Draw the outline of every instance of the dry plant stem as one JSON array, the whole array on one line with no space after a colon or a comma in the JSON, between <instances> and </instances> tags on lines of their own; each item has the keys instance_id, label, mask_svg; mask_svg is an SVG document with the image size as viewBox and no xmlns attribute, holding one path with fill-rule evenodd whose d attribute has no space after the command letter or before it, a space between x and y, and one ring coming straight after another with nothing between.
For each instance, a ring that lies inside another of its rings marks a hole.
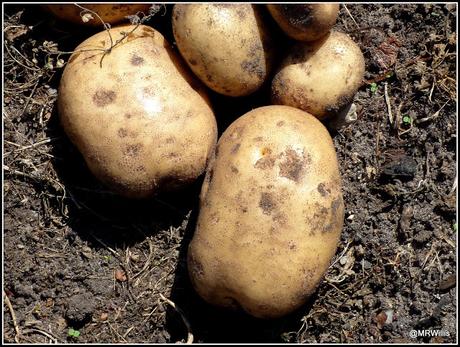
<instances>
[{"instance_id":1,"label":"dry plant stem","mask_svg":"<svg viewBox=\"0 0 460 347\"><path fill-rule=\"evenodd\" d=\"M389 120L391 125L394 125L394 120L393 116L392 111L390 100L388 93L388 85L386 82L384 85L384 93L386 105L387 107Z\"/></svg>"},{"instance_id":2,"label":"dry plant stem","mask_svg":"<svg viewBox=\"0 0 460 347\"><path fill-rule=\"evenodd\" d=\"M355 25L356 25L357 29L357 30L361 30L358 24L355 20L351 13L348 9L346 5L344 3L343 6L347 13L350 17Z\"/></svg>"},{"instance_id":3,"label":"dry plant stem","mask_svg":"<svg viewBox=\"0 0 460 347\"><path fill-rule=\"evenodd\" d=\"M163 300L179 313L187 329L188 334L187 335L187 339L186 344L192 344L194 339L194 337L191 331L191 327L183 312L175 303L168 299L162 294L161 293L159 294L162 300Z\"/></svg>"},{"instance_id":4,"label":"dry plant stem","mask_svg":"<svg viewBox=\"0 0 460 347\"><path fill-rule=\"evenodd\" d=\"M446 105L450 100L447 100L440 109L433 114L429 116L416 121L417 123L421 123L437 118L439 116L440 112Z\"/></svg>"},{"instance_id":5,"label":"dry plant stem","mask_svg":"<svg viewBox=\"0 0 460 347\"><path fill-rule=\"evenodd\" d=\"M29 334L27 333L35 332L43 335L50 339L52 342L57 343L58 343L57 339L49 333L45 331L39 329L35 329L35 328L33 329L28 329L23 331L24 334Z\"/></svg>"},{"instance_id":6,"label":"dry plant stem","mask_svg":"<svg viewBox=\"0 0 460 347\"><path fill-rule=\"evenodd\" d=\"M3 295L5 302L7 305L11 315L13 322L14 328L16 333L15 337L15 341L16 343L20 343L19 340L20 333L19 328L17 322L16 316L13 308L11 302L5 292L6 291L3 291Z\"/></svg>"}]
</instances>

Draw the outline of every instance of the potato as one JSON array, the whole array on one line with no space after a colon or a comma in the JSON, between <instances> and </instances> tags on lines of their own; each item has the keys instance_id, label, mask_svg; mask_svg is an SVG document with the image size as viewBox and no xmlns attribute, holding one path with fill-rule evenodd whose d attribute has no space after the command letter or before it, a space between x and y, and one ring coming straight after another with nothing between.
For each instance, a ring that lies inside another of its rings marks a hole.
<instances>
[{"instance_id":1,"label":"potato","mask_svg":"<svg viewBox=\"0 0 460 347\"><path fill-rule=\"evenodd\" d=\"M365 67L364 57L358 45L346 34L334 31L325 37L312 43L298 43L292 49L273 78L271 89L271 99L273 104L281 104L296 107L312 114L320 119L333 118L351 103L363 80Z\"/></svg>"},{"instance_id":2,"label":"potato","mask_svg":"<svg viewBox=\"0 0 460 347\"><path fill-rule=\"evenodd\" d=\"M200 83L189 73L180 57L175 53L160 33L147 26L128 25L110 29L111 40L106 30L91 37L78 46L66 65L60 84L58 98L58 109L62 125L71 140L82 154L89 168L95 176L118 193L128 197L146 197L161 191L178 188L193 181L204 172L209 155L213 152L216 141L217 128L215 119ZM111 42L116 42L131 33L104 55L104 49L110 48Z\"/></svg>"},{"instance_id":3,"label":"potato","mask_svg":"<svg viewBox=\"0 0 460 347\"><path fill-rule=\"evenodd\" d=\"M151 5L147 4L86 4L79 4L79 5L98 14L103 21L110 24L114 24L123 21L127 21L126 16L130 15L134 15L138 12L144 12L146 15ZM49 4L43 6L46 10L50 12L58 18L67 21L77 24L91 26L103 26L99 18L93 14L73 4ZM90 13L93 18L87 22L83 21L81 16L86 13Z\"/></svg>"},{"instance_id":4,"label":"potato","mask_svg":"<svg viewBox=\"0 0 460 347\"><path fill-rule=\"evenodd\" d=\"M303 41L313 41L318 39L327 34L335 23L337 19L339 11L339 4L269 4L267 6L269 11L282 30L290 37L296 40Z\"/></svg>"},{"instance_id":5,"label":"potato","mask_svg":"<svg viewBox=\"0 0 460 347\"><path fill-rule=\"evenodd\" d=\"M269 33L256 8L249 4L209 4L178 4L174 6L172 23L174 36L179 50L191 69L208 87L217 92L229 96L244 96L252 93L261 87L270 71L272 65L273 53L272 44Z\"/></svg>"},{"instance_id":6,"label":"potato","mask_svg":"<svg viewBox=\"0 0 460 347\"><path fill-rule=\"evenodd\" d=\"M228 127L218 142L215 158L210 162L200 196L200 208L196 229L188 250L188 270L194 288L208 302L218 306L233 308L240 307L253 316L263 318L275 318L289 313L301 306L315 290L326 270L335 252L343 224L344 208L341 190L341 182L335 150L328 131L314 116L292 107L271 105L254 109L238 119Z\"/></svg>"}]
</instances>

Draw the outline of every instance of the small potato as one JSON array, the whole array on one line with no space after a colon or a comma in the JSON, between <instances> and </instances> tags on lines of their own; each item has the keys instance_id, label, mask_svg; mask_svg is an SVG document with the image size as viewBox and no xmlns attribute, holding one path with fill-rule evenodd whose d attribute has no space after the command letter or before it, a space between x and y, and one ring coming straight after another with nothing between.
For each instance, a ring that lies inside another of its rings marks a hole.
<instances>
[{"instance_id":1,"label":"small potato","mask_svg":"<svg viewBox=\"0 0 460 347\"><path fill-rule=\"evenodd\" d=\"M280 317L291 312L303 304L315 290L328 267L335 252L343 224L344 208L341 190L341 182L335 150L330 135L324 126L312 115L288 106L267 106L254 109L236 120L224 133L218 142L215 158L210 162L200 196L200 209L196 230L188 250L188 269L193 286L204 299L214 305L231 308L241 308L253 316L264 318Z\"/></svg>"},{"instance_id":2,"label":"small potato","mask_svg":"<svg viewBox=\"0 0 460 347\"><path fill-rule=\"evenodd\" d=\"M216 143L217 129L215 118L201 85L189 72L161 34L148 26L127 25L110 29L111 39L105 30L86 40L76 48L65 68L60 84L58 98L58 111L63 128L71 140L82 154L89 168L95 176L115 191L127 197L142 198L161 191L179 188L193 181L204 172L209 157ZM122 40L108 52L104 53L115 42Z\"/></svg>"},{"instance_id":3,"label":"small potato","mask_svg":"<svg viewBox=\"0 0 460 347\"><path fill-rule=\"evenodd\" d=\"M351 103L363 80L365 67L364 57L358 45L347 35L333 30L330 34L317 41L309 43L299 43L294 46L281 65L281 67L273 78L271 89L271 97L272 103L296 107L312 114L320 119L333 118Z\"/></svg>"},{"instance_id":4,"label":"small potato","mask_svg":"<svg viewBox=\"0 0 460 347\"><path fill-rule=\"evenodd\" d=\"M208 87L217 92L229 96L244 96L252 93L261 87L270 71L273 57L272 45L269 32L261 18L256 7L249 4L210 4L178 4L174 6L172 23L174 36L179 50L191 69Z\"/></svg>"},{"instance_id":5,"label":"small potato","mask_svg":"<svg viewBox=\"0 0 460 347\"><path fill-rule=\"evenodd\" d=\"M267 6L272 16L284 32L290 37L296 40L303 41L313 41L318 39L327 34L336 22L339 11L339 4L271 4Z\"/></svg>"},{"instance_id":6,"label":"small potato","mask_svg":"<svg viewBox=\"0 0 460 347\"><path fill-rule=\"evenodd\" d=\"M105 23L114 24L118 23L122 21L127 21L126 16L130 15L134 15L138 12L144 12L146 15L151 5L147 4L128 4L78 4L82 7L80 7L75 4L53 4L43 5L43 7L57 17L57 18L77 24L89 26L101 26L103 25L100 19L92 13L95 12ZM92 15L92 19L85 21L82 19L82 15L87 13ZM85 11L85 9L92 11Z\"/></svg>"}]
</instances>

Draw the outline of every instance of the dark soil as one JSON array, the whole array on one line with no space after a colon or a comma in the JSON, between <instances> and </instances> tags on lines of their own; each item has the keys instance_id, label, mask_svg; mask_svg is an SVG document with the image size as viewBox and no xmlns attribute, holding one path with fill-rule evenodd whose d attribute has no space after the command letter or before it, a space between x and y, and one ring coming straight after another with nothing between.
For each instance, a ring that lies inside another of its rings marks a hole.
<instances>
[{"instance_id":1,"label":"dark soil","mask_svg":"<svg viewBox=\"0 0 460 347\"><path fill-rule=\"evenodd\" d=\"M96 30L76 28L57 21L34 5L4 5L4 85L3 114L4 136L3 168L4 220L4 342L43 343L56 342L185 342L187 338L186 318L195 342L453 342L457 341L456 318L456 203L457 199L456 148L456 6L443 4L365 5L341 6L337 29L349 33L361 47L366 59L366 78L356 97L358 120L337 130L331 130L341 166L346 214L341 243L325 279L307 305L285 318L272 321L257 320L241 314L220 311L204 303L193 290L188 279L185 260L187 247L194 230L201 181L181 192L144 201L127 200L112 194L92 177L79 154L66 137L58 123L55 104L61 70L56 59L68 60L68 55L58 56L57 51L69 51ZM234 99L211 95L221 131L234 119L254 107L269 103L265 87L256 96ZM147 23L159 29L172 42L170 23L171 7L163 8ZM442 331L443 336L411 338L410 333L413 329ZM279 42L293 43L280 35Z\"/></svg>"}]
</instances>

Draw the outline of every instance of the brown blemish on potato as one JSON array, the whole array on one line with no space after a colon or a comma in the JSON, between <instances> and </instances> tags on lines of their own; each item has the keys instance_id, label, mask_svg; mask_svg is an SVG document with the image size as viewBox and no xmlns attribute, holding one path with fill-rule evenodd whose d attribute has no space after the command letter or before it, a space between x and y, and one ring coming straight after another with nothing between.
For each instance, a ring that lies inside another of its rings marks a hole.
<instances>
[{"instance_id":1,"label":"brown blemish on potato","mask_svg":"<svg viewBox=\"0 0 460 347\"><path fill-rule=\"evenodd\" d=\"M231 154L236 154L238 151L241 145L242 144L238 143L236 144L233 146L232 146L231 150Z\"/></svg>"},{"instance_id":2,"label":"brown blemish on potato","mask_svg":"<svg viewBox=\"0 0 460 347\"><path fill-rule=\"evenodd\" d=\"M145 166L141 165L139 167L138 165L135 169L135 171L142 173L142 172L146 172L146 170Z\"/></svg>"},{"instance_id":3,"label":"brown blemish on potato","mask_svg":"<svg viewBox=\"0 0 460 347\"><path fill-rule=\"evenodd\" d=\"M291 250L296 250L297 248L297 246L295 242L291 240L291 241L288 242L288 248Z\"/></svg>"},{"instance_id":4,"label":"brown blemish on potato","mask_svg":"<svg viewBox=\"0 0 460 347\"><path fill-rule=\"evenodd\" d=\"M281 213L278 213L272 217L273 221L277 223L279 225L285 225L287 223L287 219L285 214Z\"/></svg>"},{"instance_id":5,"label":"brown blemish on potato","mask_svg":"<svg viewBox=\"0 0 460 347\"><path fill-rule=\"evenodd\" d=\"M139 66L143 64L144 63L144 59L136 54L134 54L131 58L130 63L134 66Z\"/></svg>"},{"instance_id":6,"label":"brown blemish on potato","mask_svg":"<svg viewBox=\"0 0 460 347\"><path fill-rule=\"evenodd\" d=\"M211 84L214 80L213 77L209 74L207 74L206 77L207 81L211 82Z\"/></svg>"},{"instance_id":7,"label":"brown blemish on potato","mask_svg":"<svg viewBox=\"0 0 460 347\"><path fill-rule=\"evenodd\" d=\"M120 128L118 131L118 136L121 138L123 138L127 136L128 135L128 131L124 128Z\"/></svg>"},{"instance_id":8,"label":"brown blemish on potato","mask_svg":"<svg viewBox=\"0 0 460 347\"><path fill-rule=\"evenodd\" d=\"M167 158L171 159L179 157L179 154L174 152L169 152L171 153L167 153L166 156Z\"/></svg>"},{"instance_id":9,"label":"brown blemish on potato","mask_svg":"<svg viewBox=\"0 0 460 347\"><path fill-rule=\"evenodd\" d=\"M247 12L247 8L248 9L246 6L237 6L237 11L236 11L238 16L240 20L244 20L246 18L248 10Z\"/></svg>"},{"instance_id":10,"label":"brown blemish on potato","mask_svg":"<svg viewBox=\"0 0 460 347\"><path fill-rule=\"evenodd\" d=\"M142 90L144 95L149 96L154 96L155 94L155 90L151 87L144 87Z\"/></svg>"},{"instance_id":11,"label":"brown blemish on potato","mask_svg":"<svg viewBox=\"0 0 460 347\"><path fill-rule=\"evenodd\" d=\"M279 121L279 123L278 121L276 125L279 127L281 127L286 123L284 121Z\"/></svg>"},{"instance_id":12,"label":"brown blemish on potato","mask_svg":"<svg viewBox=\"0 0 460 347\"><path fill-rule=\"evenodd\" d=\"M127 156L133 157L138 156L143 146L142 144L136 144L132 145L133 144L125 146L123 153L124 154Z\"/></svg>"},{"instance_id":13,"label":"brown blemish on potato","mask_svg":"<svg viewBox=\"0 0 460 347\"><path fill-rule=\"evenodd\" d=\"M93 96L93 101L96 106L100 107L104 107L114 102L116 98L116 94L114 91L110 90L100 89Z\"/></svg>"},{"instance_id":14,"label":"brown blemish on potato","mask_svg":"<svg viewBox=\"0 0 460 347\"><path fill-rule=\"evenodd\" d=\"M264 170L273 168L275 164L275 158L271 156L265 156L258 160L254 165L255 168Z\"/></svg>"},{"instance_id":15,"label":"brown blemish on potato","mask_svg":"<svg viewBox=\"0 0 460 347\"><path fill-rule=\"evenodd\" d=\"M189 59L188 62L192 65L194 66L197 65L197 61L194 59Z\"/></svg>"},{"instance_id":16,"label":"brown blemish on potato","mask_svg":"<svg viewBox=\"0 0 460 347\"><path fill-rule=\"evenodd\" d=\"M339 196L338 198L334 199L331 205L331 210L333 215L336 215L337 213L337 211L342 204L342 200Z\"/></svg>"},{"instance_id":17,"label":"brown blemish on potato","mask_svg":"<svg viewBox=\"0 0 460 347\"><path fill-rule=\"evenodd\" d=\"M280 156L285 158L280 162L279 167L280 169L279 176L287 178L297 183L300 181L303 176L306 169L307 164L309 164L310 160L309 156L307 155L300 156L295 150L291 149L286 149Z\"/></svg>"},{"instance_id":18,"label":"brown blemish on potato","mask_svg":"<svg viewBox=\"0 0 460 347\"><path fill-rule=\"evenodd\" d=\"M322 197L323 197L327 196L328 193L330 193L330 189L327 189L325 184L324 183L320 183L317 187L318 192L320 193Z\"/></svg>"},{"instance_id":19,"label":"brown blemish on potato","mask_svg":"<svg viewBox=\"0 0 460 347\"><path fill-rule=\"evenodd\" d=\"M232 173L237 174L239 173L239 170L233 165L231 165L230 168Z\"/></svg>"},{"instance_id":20,"label":"brown blemish on potato","mask_svg":"<svg viewBox=\"0 0 460 347\"><path fill-rule=\"evenodd\" d=\"M173 137L168 137L165 142L168 144L171 144L175 142L175 138Z\"/></svg>"},{"instance_id":21,"label":"brown blemish on potato","mask_svg":"<svg viewBox=\"0 0 460 347\"><path fill-rule=\"evenodd\" d=\"M254 58L250 60L244 60L240 65L242 69L250 75L256 75L258 79L263 80L264 78L265 72L265 68L264 70L263 65L260 60L261 59Z\"/></svg>"},{"instance_id":22,"label":"brown blemish on potato","mask_svg":"<svg viewBox=\"0 0 460 347\"><path fill-rule=\"evenodd\" d=\"M264 214L269 215L271 214L276 207L276 202L275 202L271 193L263 192L260 197L259 204L259 206L262 210Z\"/></svg>"},{"instance_id":23,"label":"brown blemish on potato","mask_svg":"<svg viewBox=\"0 0 460 347\"><path fill-rule=\"evenodd\" d=\"M133 115L129 113L125 113L125 115L124 115L126 119L129 119L133 117Z\"/></svg>"}]
</instances>

